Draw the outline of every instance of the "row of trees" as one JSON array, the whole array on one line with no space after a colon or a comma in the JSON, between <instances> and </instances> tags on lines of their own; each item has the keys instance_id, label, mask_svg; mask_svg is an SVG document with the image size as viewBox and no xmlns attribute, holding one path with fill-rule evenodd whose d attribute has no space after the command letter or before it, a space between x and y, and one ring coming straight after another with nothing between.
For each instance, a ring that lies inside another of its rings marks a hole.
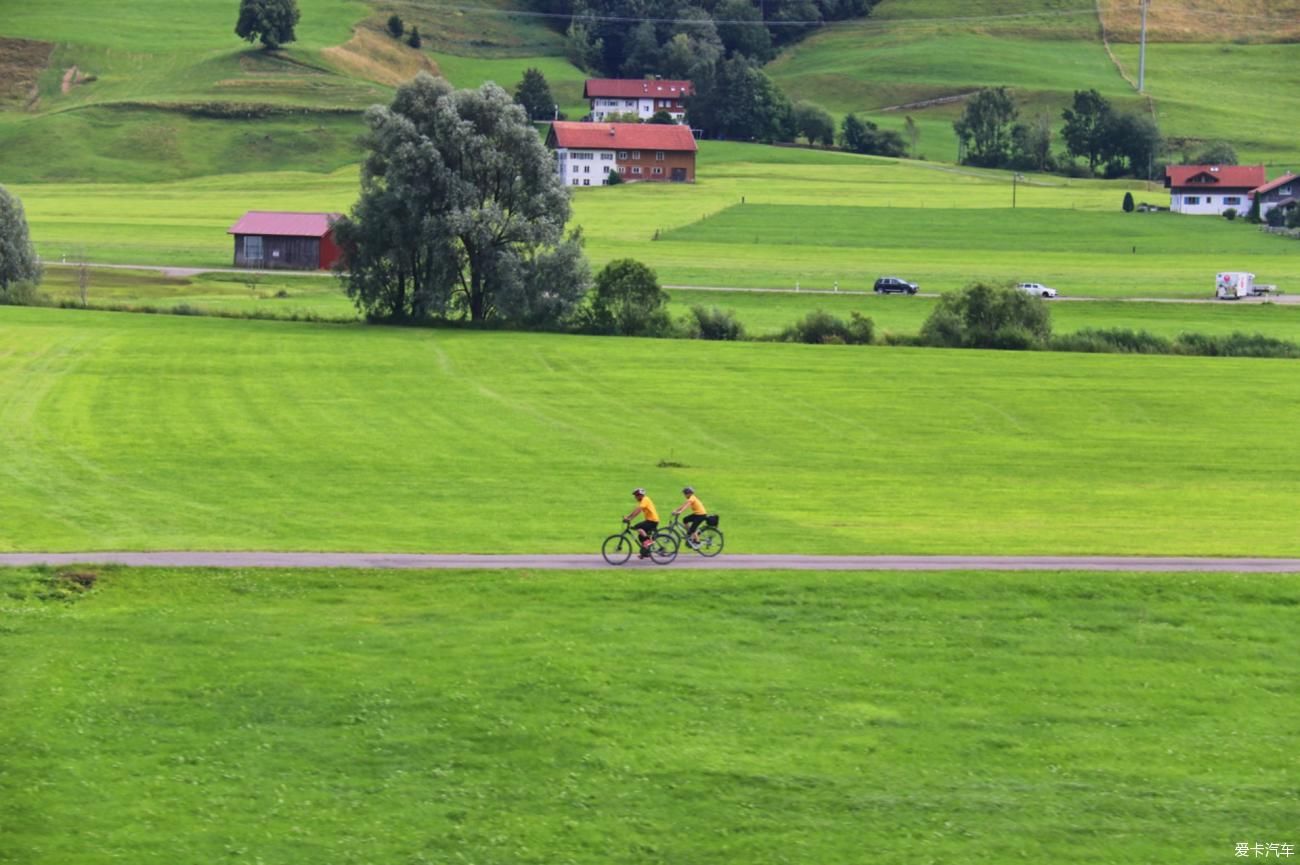
<instances>
[{"instance_id":1,"label":"row of trees","mask_svg":"<svg viewBox=\"0 0 1300 865\"><path fill-rule=\"evenodd\" d=\"M777 49L826 22L868 15L876 0L784 0L778 4L759 0L699 0L685 3L675 0L531 0L535 9L552 16L566 33L569 59L576 65L606 77L640 77L651 72L668 77L686 77L698 64L711 65L722 58L741 55L762 63L773 58Z\"/></svg>"},{"instance_id":2,"label":"row of trees","mask_svg":"<svg viewBox=\"0 0 1300 865\"><path fill-rule=\"evenodd\" d=\"M1095 90L1075 91L1071 106L1062 111L1064 152L1059 158L1053 152L1053 123L1050 115L1041 112L1026 122L1019 121L1019 109L1005 87L982 89L967 101L962 115L953 125L959 141L960 161L971 165L1042 171L1052 171L1082 159L1091 175L1102 168L1104 175L1114 177L1128 175L1150 177L1163 150L1163 143L1156 122L1148 115L1119 112Z\"/></svg>"}]
</instances>

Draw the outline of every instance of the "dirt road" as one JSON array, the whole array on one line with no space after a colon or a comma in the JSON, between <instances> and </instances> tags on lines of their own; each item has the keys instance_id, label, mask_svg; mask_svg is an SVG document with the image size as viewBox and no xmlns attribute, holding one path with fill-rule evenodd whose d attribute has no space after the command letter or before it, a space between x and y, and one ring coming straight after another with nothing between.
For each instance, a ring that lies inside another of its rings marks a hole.
<instances>
[{"instance_id":1,"label":"dirt road","mask_svg":"<svg viewBox=\"0 0 1300 865\"><path fill-rule=\"evenodd\" d=\"M272 568L472 569L564 569L657 570L662 567L698 569L796 570L999 571L1031 570L1237 572L1300 573L1300 558L1238 558L1078 556L898 556L725 555L711 560L684 554L668 567L635 560L618 568L609 567L597 554L549 555L476 555L284 552L81 552L77 553L0 553L0 566L95 564L172 567Z\"/></svg>"}]
</instances>

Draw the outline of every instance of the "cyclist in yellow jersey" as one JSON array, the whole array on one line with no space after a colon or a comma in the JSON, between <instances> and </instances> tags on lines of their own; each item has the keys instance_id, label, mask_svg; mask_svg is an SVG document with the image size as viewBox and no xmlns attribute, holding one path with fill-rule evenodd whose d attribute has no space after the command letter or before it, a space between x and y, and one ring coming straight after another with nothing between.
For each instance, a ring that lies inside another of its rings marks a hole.
<instances>
[{"instance_id":1,"label":"cyclist in yellow jersey","mask_svg":"<svg viewBox=\"0 0 1300 865\"><path fill-rule=\"evenodd\" d=\"M654 503L648 496L643 488L638 488L633 491L633 495L637 500L638 504L630 513L623 518L625 522L629 522L639 513L643 515L643 520L634 526L638 533L641 543L640 557L645 558L649 556L649 551L654 533L658 530L659 518Z\"/></svg>"},{"instance_id":2,"label":"cyclist in yellow jersey","mask_svg":"<svg viewBox=\"0 0 1300 865\"><path fill-rule=\"evenodd\" d=\"M708 511L696 495L693 487L687 486L681 491L685 497L685 502L671 513L676 516L689 507L692 512L682 520L688 530L688 541L693 547L699 543L698 530L707 521Z\"/></svg>"}]
</instances>

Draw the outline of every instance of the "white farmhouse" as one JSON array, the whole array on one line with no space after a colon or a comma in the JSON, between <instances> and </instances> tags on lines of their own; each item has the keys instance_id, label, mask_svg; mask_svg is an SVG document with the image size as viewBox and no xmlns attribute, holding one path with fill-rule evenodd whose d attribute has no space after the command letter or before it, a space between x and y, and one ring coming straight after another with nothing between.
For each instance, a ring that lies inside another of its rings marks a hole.
<instances>
[{"instance_id":1,"label":"white farmhouse","mask_svg":"<svg viewBox=\"0 0 1300 865\"><path fill-rule=\"evenodd\" d=\"M1171 199L1170 210L1177 213L1204 215L1220 215L1230 208L1244 215L1249 211L1251 193L1266 182L1267 176L1264 165L1244 166L1210 165L1179 165L1166 167L1165 186L1170 189Z\"/></svg>"},{"instance_id":2,"label":"white farmhouse","mask_svg":"<svg viewBox=\"0 0 1300 865\"><path fill-rule=\"evenodd\" d=\"M647 120L659 111L667 111L678 124L684 121L685 108L684 99L693 94L692 82L683 80L649 79L587 79L584 86L584 98L590 101L592 121L601 122L611 115L635 114L641 120Z\"/></svg>"}]
</instances>

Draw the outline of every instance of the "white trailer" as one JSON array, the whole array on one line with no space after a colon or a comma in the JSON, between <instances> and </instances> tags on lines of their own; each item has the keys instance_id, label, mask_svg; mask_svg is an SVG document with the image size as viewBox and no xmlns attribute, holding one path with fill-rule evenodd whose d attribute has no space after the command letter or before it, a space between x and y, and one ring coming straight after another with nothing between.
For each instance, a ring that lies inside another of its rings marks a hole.
<instances>
[{"instance_id":1,"label":"white trailer","mask_svg":"<svg viewBox=\"0 0 1300 865\"><path fill-rule=\"evenodd\" d=\"M1220 299L1236 299L1249 296L1255 293L1254 284L1254 274L1246 272L1219 272L1216 278L1216 297Z\"/></svg>"}]
</instances>

